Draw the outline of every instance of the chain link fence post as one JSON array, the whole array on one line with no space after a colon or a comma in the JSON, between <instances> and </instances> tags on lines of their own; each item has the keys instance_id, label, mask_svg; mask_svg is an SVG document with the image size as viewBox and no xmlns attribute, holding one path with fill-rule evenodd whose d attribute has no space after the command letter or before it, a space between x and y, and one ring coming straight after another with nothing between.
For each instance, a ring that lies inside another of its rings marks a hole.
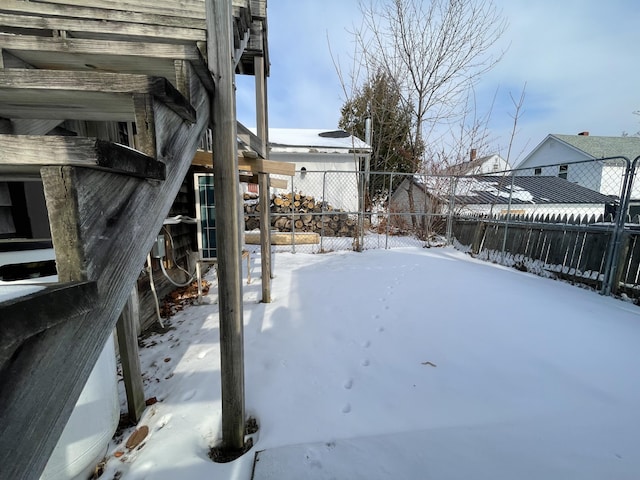
<instances>
[{"instance_id":1,"label":"chain link fence post","mask_svg":"<svg viewBox=\"0 0 640 480\"><path fill-rule=\"evenodd\" d=\"M390 172L390 177L389 190L387 202L387 211L385 229L385 249L389 249L389 235L391 220L391 204L393 184L393 178L394 174Z\"/></svg>"},{"instance_id":2,"label":"chain link fence post","mask_svg":"<svg viewBox=\"0 0 640 480\"><path fill-rule=\"evenodd\" d=\"M446 235L446 245L452 245L453 241L453 223L455 204L455 194L457 179L456 175L449 177L450 188L449 201L447 220Z\"/></svg>"},{"instance_id":3,"label":"chain link fence post","mask_svg":"<svg viewBox=\"0 0 640 480\"><path fill-rule=\"evenodd\" d=\"M508 226L510 221L512 204L514 189L514 185L516 173L514 170L511 175L511 184L508 203L507 208L506 216L504 224L504 232L501 251L501 263L503 264L505 263L506 247L508 230Z\"/></svg>"},{"instance_id":4,"label":"chain link fence post","mask_svg":"<svg viewBox=\"0 0 640 480\"><path fill-rule=\"evenodd\" d=\"M635 172L637 158L631 163L629 159L622 157L626 163L625 174L622 187L622 191L614 223L614 228L611 235L609 254L607 260L603 278L602 294L609 296L614 288L618 266L620 262L618 257L620 256L622 239L625 227L626 218L629 210L629 204Z\"/></svg>"}]
</instances>

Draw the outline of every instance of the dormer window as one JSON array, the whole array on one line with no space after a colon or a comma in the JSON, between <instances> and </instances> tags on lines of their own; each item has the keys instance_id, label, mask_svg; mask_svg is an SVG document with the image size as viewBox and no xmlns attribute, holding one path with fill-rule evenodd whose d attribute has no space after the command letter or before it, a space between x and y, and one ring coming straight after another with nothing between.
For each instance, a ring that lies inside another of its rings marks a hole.
<instances>
[{"instance_id":1,"label":"dormer window","mask_svg":"<svg viewBox=\"0 0 640 480\"><path fill-rule=\"evenodd\" d=\"M566 180L567 179L568 171L568 165L566 164L564 164L559 166L559 170L558 177Z\"/></svg>"}]
</instances>

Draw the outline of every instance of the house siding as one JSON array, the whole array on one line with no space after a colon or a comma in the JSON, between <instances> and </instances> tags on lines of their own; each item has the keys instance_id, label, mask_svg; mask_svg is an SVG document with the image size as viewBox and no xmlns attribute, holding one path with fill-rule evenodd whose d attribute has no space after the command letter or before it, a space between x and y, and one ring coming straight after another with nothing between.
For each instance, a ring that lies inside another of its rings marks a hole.
<instances>
[{"instance_id":1,"label":"house siding","mask_svg":"<svg viewBox=\"0 0 640 480\"><path fill-rule=\"evenodd\" d=\"M359 155L351 153L300 153L276 152L272 150L269 156L270 160L295 163L296 167L296 173L290 186L295 192L312 196L318 201L324 200L334 208L349 212L358 212L358 179L356 159ZM290 181L292 177L280 177Z\"/></svg>"}]
</instances>

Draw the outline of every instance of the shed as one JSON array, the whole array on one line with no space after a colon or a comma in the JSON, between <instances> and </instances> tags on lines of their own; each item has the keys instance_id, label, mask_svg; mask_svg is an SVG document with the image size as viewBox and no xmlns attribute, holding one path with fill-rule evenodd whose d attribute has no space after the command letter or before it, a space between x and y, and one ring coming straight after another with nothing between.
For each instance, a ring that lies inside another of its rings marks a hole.
<instances>
[{"instance_id":1,"label":"shed","mask_svg":"<svg viewBox=\"0 0 640 480\"><path fill-rule=\"evenodd\" d=\"M482 175L455 177L454 183L455 189L452 196L450 177L413 177L414 210L416 214L448 214L452 207L456 215L477 214L504 214L508 212L514 215L534 214L603 215L607 206L617 202L617 197L603 194L555 176L504 176ZM394 193L391 200L392 210L399 214L399 221L403 220L407 222L411 212L408 201L409 180L405 180Z\"/></svg>"},{"instance_id":2,"label":"shed","mask_svg":"<svg viewBox=\"0 0 640 480\"><path fill-rule=\"evenodd\" d=\"M358 212L358 190L359 172L363 171L372 148L365 142L343 130L279 128L269 128L270 159L273 160L296 164L296 173L292 180L291 188L295 191L328 202L333 208L351 212Z\"/></svg>"}]
</instances>

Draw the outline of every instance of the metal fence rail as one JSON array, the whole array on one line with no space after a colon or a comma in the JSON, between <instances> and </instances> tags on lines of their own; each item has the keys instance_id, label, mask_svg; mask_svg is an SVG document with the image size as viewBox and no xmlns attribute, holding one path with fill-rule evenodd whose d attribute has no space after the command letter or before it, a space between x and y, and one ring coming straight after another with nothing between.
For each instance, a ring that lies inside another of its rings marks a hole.
<instances>
[{"instance_id":1,"label":"metal fence rail","mask_svg":"<svg viewBox=\"0 0 640 480\"><path fill-rule=\"evenodd\" d=\"M279 250L317 253L338 250L355 250L450 244L480 257L540 274L590 285L605 294L623 294L640 299L640 187L636 174L638 160L617 157L589 161L537 166L532 168L467 175L433 175L348 171L298 171L294 177L285 177L291 187L286 191L276 190L272 196L271 231L286 234L284 244L275 246ZM247 230L259 228L259 213L251 196L246 195L245 222Z\"/></svg>"}]
</instances>

